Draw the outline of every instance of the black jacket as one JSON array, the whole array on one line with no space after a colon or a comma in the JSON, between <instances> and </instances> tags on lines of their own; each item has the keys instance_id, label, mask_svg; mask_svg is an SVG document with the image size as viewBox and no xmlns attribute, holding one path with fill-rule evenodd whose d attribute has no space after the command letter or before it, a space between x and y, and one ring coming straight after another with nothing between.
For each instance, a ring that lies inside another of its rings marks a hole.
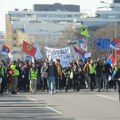
<instances>
[{"instance_id":1,"label":"black jacket","mask_svg":"<svg viewBox=\"0 0 120 120\"><path fill-rule=\"evenodd\" d=\"M114 77L116 79L120 78L120 67L115 74Z\"/></svg>"},{"instance_id":2,"label":"black jacket","mask_svg":"<svg viewBox=\"0 0 120 120\"><path fill-rule=\"evenodd\" d=\"M54 71L54 76L57 77L58 75L57 69L55 65L56 64L53 64L54 68L53 71L54 69L53 73ZM51 65L48 65L48 69L46 70L48 74L48 78L50 76L49 71L50 73L50 68L49 70L50 66Z\"/></svg>"}]
</instances>

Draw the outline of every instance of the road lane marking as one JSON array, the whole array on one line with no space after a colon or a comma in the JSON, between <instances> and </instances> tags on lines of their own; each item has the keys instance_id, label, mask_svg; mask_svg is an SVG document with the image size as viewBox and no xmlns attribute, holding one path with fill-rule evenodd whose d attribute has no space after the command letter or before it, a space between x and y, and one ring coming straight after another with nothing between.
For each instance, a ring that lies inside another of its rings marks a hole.
<instances>
[{"instance_id":1,"label":"road lane marking","mask_svg":"<svg viewBox=\"0 0 120 120\"><path fill-rule=\"evenodd\" d=\"M59 111L51 107L47 106L45 107L59 114L64 114ZM31 100L36 102L37 100L28 96L26 97Z\"/></svg>"},{"instance_id":2,"label":"road lane marking","mask_svg":"<svg viewBox=\"0 0 120 120\"><path fill-rule=\"evenodd\" d=\"M51 107L47 106L45 107L59 114L64 114L59 111Z\"/></svg>"},{"instance_id":3,"label":"road lane marking","mask_svg":"<svg viewBox=\"0 0 120 120\"><path fill-rule=\"evenodd\" d=\"M19 103L20 104L24 104L29 103L27 104L32 104L34 102L25 101L27 102L13 102L9 101L11 102L0 102L0 104L8 104L10 103L14 104L12 103L16 104Z\"/></svg>"},{"instance_id":4,"label":"road lane marking","mask_svg":"<svg viewBox=\"0 0 120 120\"><path fill-rule=\"evenodd\" d=\"M115 98L104 95L96 94L97 96L101 97L112 100L117 101L117 99L115 99Z\"/></svg>"},{"instance_id":5,"label":"road lane marking","mask_svg":"<svg viewBox=\"0 0 120 120\"><path fill-rule=\"evenodd\" d=\"M36 102L37 100L28 96L26 97L31 100Z\"/></svg>"}]
</instances>

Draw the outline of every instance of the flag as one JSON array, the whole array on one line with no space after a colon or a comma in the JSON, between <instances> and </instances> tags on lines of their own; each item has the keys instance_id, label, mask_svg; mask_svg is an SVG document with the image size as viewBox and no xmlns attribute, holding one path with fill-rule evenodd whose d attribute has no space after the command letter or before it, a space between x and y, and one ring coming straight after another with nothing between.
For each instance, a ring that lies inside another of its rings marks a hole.
<instances>
[{"instance_id":1,"label":"flag","mask_svg":"<svg viewBox=\"0 0 120 120\"><path fill-rule=\"evenodd\" d=\"M116 61L115 60L114 56L112 54L108 57L107 62L108 63L111 65L114 65Z\"/></svg>"},{"instance_id":2,"label":"flag","mask_svg":"<svg viewBox=\"0 0 120 120\"><path fill-rule=\"evenodd\" d=\"M84 53L85 55L86 51L81 50L78 48L74 46L73 46L75 51L80 58L84 60L85 60Z\"/></svg>"},{"instance_id":3,"label":"flag","mask_svg":"<svg viewBox=\"0 0 120 120\"><path fill-rule=\"evenodd\" d=\"M86 60L85 59L84 55L82 55L78 54L78 55L82 60Z\"/></svg>"},{"instance_id":4,"label":"flag","mask_svg":"<svg viewBox=\"0 0 120 120\"><path fill-rule=\"evenodd\" d=\"M84 54L85 51L83 51L78 48L74 46L73 47L75 52L82 60L86 59L84 57L85 52Z\"/></svg>"},{"instance_id":5,"label":"flag","mask_svg":"<svg viewBox=\"0 0 120 120\"><path fill-rule=\"evenodd\" d=\"M43 57L37 44L35 45L36 49L36 53L34 57L37 59L41 59Z\"/></svg>"},{"instance_id":6,"label":"flag","mask_svg":"<svg viewBox=\"0 0 120 120\"><path fill-rule=\"evenodd\" d=\"M3 45L2 50L2 52L1 52L3 55L7 55L9 53L10 49L10 48L5 45Z\"/></svg>"},{"instance_id":7,"label":"flag","mask_svg":"<svg viewBox=\"0 0 120 120\"><path fill-rule=\"evenodd\" d=\"M87 52L82 50L81 50L78 48L74 46L73 46L76 53L77 53L81 55L85 54Z\"/></svg>"},{"instance_id":8,"label":"flag","mask_svg":"<svg viewBox=\"0 0 120 120\"><path fill-rule=\"evenodd\" d=\"M119 54L120 54L120 50L117 50L116 53Z\"/></svg>"},{"instance_id":9,"label":"flag","mask_svg":"<svg viewBox=\"0 0 120 120\"><path fill-rule=\"evenodd\" d=\"M79 45L82 50L87 51L87 43L85 39L83 38L82 37L79 41Z\"/></svg>"},{"instance_id":10,"label":"flag","mask_svg":"<svg viewBox=\"0 0 120 120\"><path fill-rule=\"evenodd\" d=\"M86 51L83 51L78 48L74 46L73 46L76 53L81 54L82 55L86 53Z\"/></svg>"},{"instance_id":11,"label":"flag","mask_svg":"<svg viewBox=\"0 0 120 120\"><path fill-rule=\"evenodd\" d=\"M31 56L33 56L34 57L36 53L36 48L35 48L31 45L25 41L23 41L23 51Z\"/></svg>"},{"instance_id":12,"label":"flag","mask_svg":"<svg viewBox=\"0 0 120 120\"><path fill-rule=\"evenodd\" d=\"M86 26L82 25L80 27L80 32L81 36L88 37L90 37L90 35L88 31L88 28Z\"/></svg>"},{"instance_id":13,"label":"flag","mask_svg":"<svg viewBox=\"0 0 120 120\"><path fill-rule=\"evenodd\" d=\"M111 43L110 43L109 47L116 50L120 50L120 40L119 40L116 38L115 37Z\"/></svg>"}]
</instances>

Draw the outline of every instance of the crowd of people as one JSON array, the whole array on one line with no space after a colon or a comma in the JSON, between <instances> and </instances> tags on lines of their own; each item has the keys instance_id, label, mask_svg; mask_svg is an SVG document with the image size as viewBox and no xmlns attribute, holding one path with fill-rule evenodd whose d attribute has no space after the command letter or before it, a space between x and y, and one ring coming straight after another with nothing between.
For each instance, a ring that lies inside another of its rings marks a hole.
<instances>
[{"instance_id":1,"label":"crowd of people","mask_svg":"<svg viewBox=\"0 0 120 120\"><path fill-rule=\"evenodd\" d=\"M89 89L94 92L95 88L99 93L102 89L104 91L108 91L110 87L114 87L115 91L117 88L120 93L120 65L118 61L113 67L104 60L95 60L89 59L86 61L82 61L81 59L72 61L66 68L62 68L61 64L59 59L54 60L56 61L46 59L46 60L35 61L33 64L31 61L24 61L18 60L8 63L3 62L5 61L0 61L0 94L4 93L5 92L9 92L12 94L17 94L17 92L29 92L33 94L35 94L37 90L45 91L50 93L51 94L58 93L56 92L63 91L67 92L70 90L72 90L79 93L80 89Z\"/></svg>"}]
</instances>

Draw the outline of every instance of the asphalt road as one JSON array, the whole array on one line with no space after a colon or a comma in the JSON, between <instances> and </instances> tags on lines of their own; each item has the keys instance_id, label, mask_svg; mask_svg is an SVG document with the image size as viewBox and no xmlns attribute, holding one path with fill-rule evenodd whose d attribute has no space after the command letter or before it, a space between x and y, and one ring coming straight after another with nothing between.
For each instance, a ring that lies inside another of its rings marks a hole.
<instances>
[{"instance_id":1,"label":"asphalt road","mask_svg":"<svg viewBox=\"0 0 120 120\"><path fill-rule=\"evenodd\" d=\"M28 93L20 93L16 95L6 94L8 93L3 94L0 98L0 120L49 120L120 120L120 105L119 100L118 93L112 90L108 92L91 92L88 90L83 90L79 92L68 91L70 92L60 92L53 95L50 94L46 92L37 92L37 94L36 95Z\"/></svg>"}]
</instances>

